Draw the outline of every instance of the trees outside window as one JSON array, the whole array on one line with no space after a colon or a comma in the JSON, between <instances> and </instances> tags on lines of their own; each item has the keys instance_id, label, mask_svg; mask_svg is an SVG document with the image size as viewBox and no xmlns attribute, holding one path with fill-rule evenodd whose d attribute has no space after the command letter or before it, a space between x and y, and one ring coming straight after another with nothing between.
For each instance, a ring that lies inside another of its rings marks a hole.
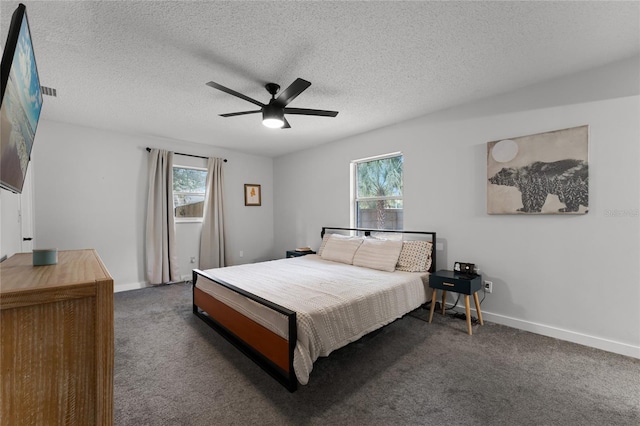
<instances>
[{"instance_id":1,"label":"trees outside window","mask_svg":"<svg viewBox=\"0 0 640 426\"><path fill-rule=\"evenodd\" d=\"M207 169L174 166L173 169L173 190L175 219L197 220L202 220L206 187Z\"/></svg>"},{"instance_id":2,"label":"trees outside window","mask_svg":"<svg viewBox=\"0 0 640 426\"><path fill-rule=\"evenodd\" d=\"M354 180L355 226L362 228L385 229L403 229L403 158L401 154L392 154L392 155L370 159L359 160L354 162Z\"/></svg>"}]
</instances>

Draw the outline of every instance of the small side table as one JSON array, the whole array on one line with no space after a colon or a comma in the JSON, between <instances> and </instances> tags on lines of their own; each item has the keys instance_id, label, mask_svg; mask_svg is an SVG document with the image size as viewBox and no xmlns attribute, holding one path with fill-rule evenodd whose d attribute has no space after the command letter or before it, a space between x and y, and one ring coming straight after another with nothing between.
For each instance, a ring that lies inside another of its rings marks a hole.
<instances>
[{"instance_id":1,"label":"small side table","mask_svg":"<svg viewBox=\"0 0 640 426\"><path fill-rule=\"evenodd\" d=\"M465 298L466 321L469 335L472 335L469 295L473 295L474 301L480 324L483 325L483 321L477 291L482 288L482 276L478 275L472 278L464 277L460 274L456 272L447 270L440 270L429 275L429 287L433 289L429 319L431 324L433 316L436 300L436 293L438 289L442 290L442 314L445 315L445 301L447 291L451 291L464 294Z\"/></svg>"},{"instance_id":2,"label":"small side table","mask_svg":"<svg viewBox=\"0 0 640 426\"><path fill-rule=\"evenodd\" d=\"M310 254L314 254L317 252L313 251L304 251L304 252L293 250L287 250L286 253L286 258L291 258L304 256Z\"/></svg>"}]
</instances>

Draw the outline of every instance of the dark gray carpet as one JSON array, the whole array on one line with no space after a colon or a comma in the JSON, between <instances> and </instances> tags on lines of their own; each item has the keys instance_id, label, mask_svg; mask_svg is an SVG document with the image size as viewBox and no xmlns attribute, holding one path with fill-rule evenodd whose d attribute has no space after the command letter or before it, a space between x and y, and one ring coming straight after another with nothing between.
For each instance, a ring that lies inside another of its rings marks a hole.
<instances>
[{"instance_id":1,"label":"dark gray carpet","mask_svg":"<svg viewBox=\"0 0 640 426\"><path fill-rule=\"evenodd\" d=\"M191 285L177 284L115 294L115 377L114 400L116 425L561 425L640 425L640 360L606 352L490 323L473 328L474 336L467 336L465 321L436 314L432 325L410 315L316 362L309 384L290 393L211 329L191 312ZM427 311L415 311L413 315L427 317Z\"/></svg>"}]
</instances>

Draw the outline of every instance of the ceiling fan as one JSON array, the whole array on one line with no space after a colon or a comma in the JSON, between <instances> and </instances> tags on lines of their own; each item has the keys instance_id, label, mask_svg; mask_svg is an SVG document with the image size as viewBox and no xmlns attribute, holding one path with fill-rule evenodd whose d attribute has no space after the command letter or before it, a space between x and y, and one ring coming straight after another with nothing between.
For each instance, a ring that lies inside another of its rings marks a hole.
<instances>
[{"instance_id":1,"label":"ceiling fan","mask_svg":"<svg viewBox=\"0 0 640 426\"><path fill-rule=\"evenodd\" d=\"M333 117L337 117L338 111L332 111L302 108L290 108L286 106L311 85L311 83L298 77L294 82L276 97L281 87L274 83L268 83L264 86L271 96L269 103L265 104L233 90L212 81L205 83L209 86L245 100L259 106L262 109L223 114L219 115L223 117L228 117L258 113L262 113L263 117L263 125L272 128L290 128L290 125L283 114L290 114Z\"/></svg>"}]
</instances>

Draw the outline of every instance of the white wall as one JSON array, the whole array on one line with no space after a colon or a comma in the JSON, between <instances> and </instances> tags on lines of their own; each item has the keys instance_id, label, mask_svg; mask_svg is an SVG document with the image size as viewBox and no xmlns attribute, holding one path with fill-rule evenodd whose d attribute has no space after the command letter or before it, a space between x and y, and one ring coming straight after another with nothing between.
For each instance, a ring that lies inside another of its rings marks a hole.
<instances>
[{"instance_id":1,"label":"white wall","mask_svg":"<svg viewBox=\"0 0 640 426\"><path fill-rule=\"evenodd\" d=\"M21 241L22 237L20 215L20 196L4 189L0 189L0 216L1 220L0 227L0 257L6 256L9 257L16 253L21 252Z\"/></svg>"},{"instance_id":2,"label":"white wall","mask_svg":"<svg viewBox=\"0 0 640 426\"><path fill-rule=\"evenodd\" d=\"M275 250L280 251L303 245L318 246L321 226L349 226L349 164L351 160L397 151L404 153L404 229L436 231L445 249L438 254L438 269L451 269L454 260L478 263L486 279L494 281L493 291L483 302L483 317L488 320L640 358L640 189L640 98L638 57L609 66L474 104L449 110L279 158L275 162ZM535 216L486 214L486 142L577 126L590 125L590 212L586 215L553 215ZM613 210L626 213L621 216L611 216Z\"/></svg>"},{"instance_id":3,"label":"white wall","mask_svg":"<svg viewBox=\"0 0 640 426\"><path fill-rule=\"evenodd\" d=\"M33 205L34 201L33 196L33 178L34 168L33 161L30 161L21 194L16 194L4 189L0 189L0 258L9 257L17 253L24 252L31 252L33 247ZM25 241L24 238L31 238L31 241Z\"/></svg>"},{"instance_id":4,"label":"white wall","mask_svg":"<svg viewBox=\"0 0 640 426\"><path fill-rule=\"evenodd\" d=\"M198 155L225 157L229 160L225 165L226 227L229 251L227 260L231 264L269 259L273 244L273 161L269 158L248 155L203 145L151 137L136 136L64 124L45 120L39 124L37 139L34 148L37 173L35 180L35 224L36 248L56 247L61 250L68 249L95 248L113 277L116 290L138 288L145 285L144 249L144 237L147 196L147 146ZM188 263L191 256L198 256L200 224L177 224L181 275L189 275L193 265ZM263 187L263 202L261 207L244 207L243 183L261 183ZM238 252L244 250L244 257L240 259Z\"/></svg>"}]
</instances>

